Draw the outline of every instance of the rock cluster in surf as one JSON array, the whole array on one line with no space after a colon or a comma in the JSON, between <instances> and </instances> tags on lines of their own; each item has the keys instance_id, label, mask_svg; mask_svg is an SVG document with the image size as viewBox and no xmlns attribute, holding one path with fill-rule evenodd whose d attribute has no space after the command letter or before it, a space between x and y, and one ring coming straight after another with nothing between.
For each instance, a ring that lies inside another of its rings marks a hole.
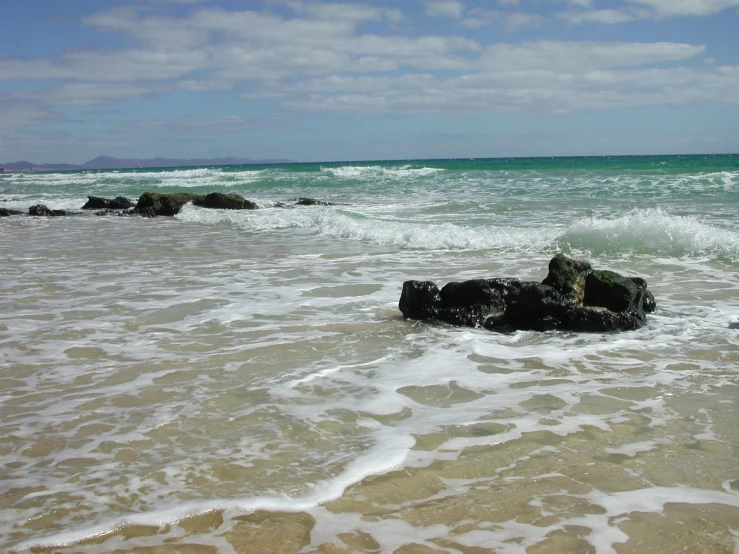
<instances>
[{"instance_id":1,"label":"rock cluster in surf","mask_svg":"<svg viewBox=\"0 0 739 554\"><path fill-rule=\"evenodd\" d=\"M126 210L134 207L135 205L130 199L120 196L114 199L110 199L92 196L88 196L88 202L80 209L87 210Z\"/></svg>"},{"instance_id":2,"label":"rock cluster in surf","mask_svg":"<svg viewBox=\"0 0 739 554\"><path fill-rule=\"evenodd\" d=\"M173 216L177 214L186 203L190 202L200 207L212 209L237 210L250 210L259 209L257 203L246 199L239 194L215 192L204 195L183 192L177 193L167 193L145 192L139 198L137 202L121 196L111 199L92 196L88 196L88 202L80 208L84 210L96 210L96 215L138 215L146 217ZM34 216L60 216L73 215L78 212L50 209L46 205L38 204L29 208L27 215ZM293 205L308 206L326 206L330 203L310 198L298 198ZM15 215L24 215L24 212L0 207L0 218ZM274 207L286 208L290 206L283 203L278 203Z\"/></svg>"},{"instance_id":3,"label":"rock cluster in surf","mask_svg":"<svg viewBox=\"0 0 739 554\"><path fill-rule=\"evenodd\" d=\"M533 330L537 331L564 330L580 332L606 332L638 329L646 324L646 314L655 311L656 303L644 279L637 277L626 277L609 270L594 270L588 262L571 259L560 253L550 261L548 276L540 283L507 278L479 279L449 283L440 289L431 281L405 281L398 306L405 318L419 320L436 320L455 325L481 327L495 331Z\"/></svg>"}]
</instances>

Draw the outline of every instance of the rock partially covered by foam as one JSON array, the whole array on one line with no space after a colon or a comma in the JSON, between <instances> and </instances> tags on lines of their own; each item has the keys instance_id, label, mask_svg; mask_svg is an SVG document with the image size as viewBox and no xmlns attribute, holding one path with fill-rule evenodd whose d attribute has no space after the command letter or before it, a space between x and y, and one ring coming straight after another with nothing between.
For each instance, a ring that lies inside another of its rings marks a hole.
<instances>
[{"instance_id":1,"label":"rock partially covered by foam","mask_svg":"<svg viewBox=\"0 0 739 554\"><path fill-rule=\"evenodd\" d=\"M253 210L258 209L258 205L254 202L246 199L240 195L233 193L228 193L214 192L193 200L193 204L201 207L213 209L241 210L246 209Z\"/></svg>"},{"instance_id":2,"label":"rock partially covered by foam","mask_svg":"<svg viewBox=\"0 0 739 554\"><path fill-rule=\"evenodd\" d=\"M140 197L137 203L135 211L140 215L147 217L164 216L173 216L177 214L184 205L191 201L204 198L204 196L190 193L176 193L166 194L151 192L145 192Z\"/></svg>"},{"instance_id":3,"label":"rock partially covered by foam","mask_svg":"<svg viewBox=\"0 0 739 554\"><path fill-rule=\"evenodd\" d=\"M316 205L321 206L329 206L333 205L332 203L312 198L301 197L296 200L295 205L308 206L312 206Z\"/></svg>"},{"instance_id":4,"label":"rock partially covered by foam","mask_svg":"<svg viewBox=\"0 0 739 554\"><path fill-rule=\"evenodd\" d=\"M103 209L116 210L126 210L134 207L134 203L128 198L121 196L111 199L92 196L88 196L88 201L83 205L81 209L86 210L99 210Z\"/></svg>"},{"instance_id":5,"label":"rock partially covered by foam","mask_svg":"<svg viewBox=\"0 0 739 554\"><path fill-rule=\"evenodd\" d=\"M49 209L46 205L40 204L29 207L28 215L33 216L45 216L49 217L54 216L63 216L72 215L67 210L57 209Z\"/></svg>"},{"instance_id":6,"label":"rock partially covered by foam","mask_svg":"<svg viewBox=\"0 0 739 554\"><path fill-rule=\"evenodd\" d=\"M150 192L145 192L140 197L135 209L136 214L148 217L163 216L175 216L183 206L189 202L204 208L233 210L249 210L258 209L258 205L237 194L216 192L203 195L188 193L174 193L166 194Z\"/></svg>"},{"instance_id":7,"label":"rock partially covered by foam","mask_svg":"<svg viewBox=\"0 0 739 554\"><path fill-rule=\"evenodd\" d=\"M540 331L557 330L568 330L580 332L603 332L638 329L646 324L646 314L655 311L656 303L644 279L637 277L626 277L612 271L594 270L588 262L571 259L560 253L550 260L548 276L540 283L508 278L482 279L448 283L441 290L431 281L405 281L398 306L404 316L410 319L443 321L451 324L485 328L497 331L532 330Z\"/></svg>"}]
</instances>

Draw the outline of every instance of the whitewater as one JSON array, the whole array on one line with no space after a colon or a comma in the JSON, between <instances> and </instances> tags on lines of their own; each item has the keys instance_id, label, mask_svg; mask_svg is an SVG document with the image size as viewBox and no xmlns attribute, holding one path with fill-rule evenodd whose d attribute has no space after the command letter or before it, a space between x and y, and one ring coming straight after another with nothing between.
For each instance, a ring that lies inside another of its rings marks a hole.
<instances>
[{"instance_id":1,"label":"whitewater","mask_svg":"<svg viewBox=\"0 0 739 554\"><path fill-rule=\"evenodd\" d=\"M64 217L3 216L0 221L0 548L3 552L298 553L385 552L389 553L734 552L739 548L739 427L739 225L738 221L739 155L350 162L9 174L0 175L0 207L25 211L34 203L81 213ZM403 319L397 305L404 280L445 282L498 276L540 281L557 252L627 275L645 277L658 303L645 328L616 334L514 332L507 334ZM136 198L144 192L235 192L259 204L259 210L221 211L187 205L173 218L101 216L79 210L89 196ZM328 205L295 206L305 196Z\"/></svg>"}]
</instances>

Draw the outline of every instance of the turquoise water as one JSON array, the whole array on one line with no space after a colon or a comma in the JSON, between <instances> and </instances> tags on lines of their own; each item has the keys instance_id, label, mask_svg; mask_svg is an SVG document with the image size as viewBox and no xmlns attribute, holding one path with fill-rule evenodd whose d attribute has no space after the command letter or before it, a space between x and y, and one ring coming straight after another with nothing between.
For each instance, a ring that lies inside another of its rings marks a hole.
<instances>
[{"instance_id":1,"label":"turquoise water","mask_svg":"<svg viewBox=\"0 0 739 554\"><path fill-rule=\"evenodd\" d=\"M292 212L267 212L236 222L249 228L311 227L319 234L355 236L363 240L407 248L483 248L504 245L525 250L545 247L594 254L639 250L655 255L664 250L673 255L713 254L735 260L737 255L735 209L739 155L704 155L696 156L651 156L392 161L382 162L345 162L226 167L18 174L0 176L0 206L23 210L40 201L54 208L79 210L88 195L112 197L122 195L135 199L144 191L208 193L215 190L239 193L268 209L308 196L336 204L323 221L308 221Z\"/></svg>"},{"instance_id":2,"label":"turquoise water","mask_svg":"<svg viewBox=\"0 0 739 554\"><path fill-rule=\"evenodd\" d=\"M34 203L78 212L69 218L3 217L0 225L0 550L12 552L307 552L384 552L398 554L434 552L734 552L739 546L739 477L735 455L739 446L739 290L738 155L343 162L252 166L0 174L0 206L25 211ZM646 278L659 306L643 329L619 334L515 333L509 335L403 320L397 306L403 280L447 281L491 277L543 280L549 259L558 252L585 259L597 267ZM255 211L217 211L186 205L175 218L103 217L79 211L89 195L137 197L145 191L237 192L261 206ZM331 205L294 206L299 197L314 197Z\"/></svg>"}]
</instances>

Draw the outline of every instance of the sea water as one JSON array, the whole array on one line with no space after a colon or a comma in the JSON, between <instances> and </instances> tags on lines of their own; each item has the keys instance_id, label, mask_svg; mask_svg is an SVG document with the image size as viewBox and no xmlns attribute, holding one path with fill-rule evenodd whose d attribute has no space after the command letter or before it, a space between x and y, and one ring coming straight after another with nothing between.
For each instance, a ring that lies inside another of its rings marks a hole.
<instances>
[{"instance_id":1,"label":"sea water","mask_svg":"<svg viewBox=\"0 0 739 554\"><path fill-rule=\"evenodd\" d=\"M0 549L5 552L290 553L381 552L385 553L734 552L739 548L739 230L739 155L328 163L0 175L0 207L25 210L33 204L78 211L88 195L137 198L142 192L237 192L261 206L255 211L216 211L186 205L175 218L103 217L91 213L57 218L14 216L0 219ZM520 332L506 334L403 319L397 306L403 280L448 281L505 276L540 281L557 252L648 281L659 306L644 329L620 333ZM317 198L331 205L294 206L299 197Z\"/></svg>"}]
</instances>

